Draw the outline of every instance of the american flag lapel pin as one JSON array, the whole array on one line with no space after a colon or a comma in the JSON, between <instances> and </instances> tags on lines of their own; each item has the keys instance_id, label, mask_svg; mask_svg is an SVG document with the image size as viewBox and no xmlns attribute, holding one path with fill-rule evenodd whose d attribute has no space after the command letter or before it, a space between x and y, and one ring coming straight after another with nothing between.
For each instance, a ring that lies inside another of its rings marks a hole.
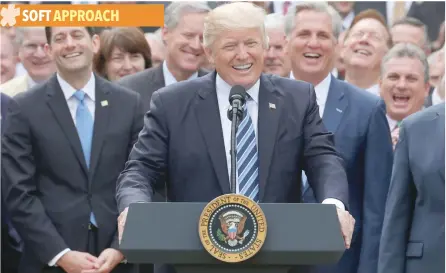
<instances>
[{"instance_id":1,"label":"american flag lapel pin","mask_svg":"<svg viewBox=\"0 0 446 273\"><path fill-rule=\"evenodd\" d=\"M273 103L269 103L269 108L272 109L276 109L276 105Z\"/></svg>"}]
</instances>

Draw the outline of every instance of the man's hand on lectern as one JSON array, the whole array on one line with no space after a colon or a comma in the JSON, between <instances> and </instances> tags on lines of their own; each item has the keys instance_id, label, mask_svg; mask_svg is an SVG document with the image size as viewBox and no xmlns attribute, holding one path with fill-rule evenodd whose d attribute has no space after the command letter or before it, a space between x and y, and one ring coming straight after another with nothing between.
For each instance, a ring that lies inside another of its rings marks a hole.
<instances>
[{"instance_id":1,"label":"man's hand on lectern","mask_svg":"<svg viewBox=\"0 0 446 273\"><path fill-rule=\"evenodd\" d=\"M343 236L346 248L349 249L351 245L352 236L354 230L355 220L348 211L342 210L338 208L337 207L337 212L341 227L341 231Z\"/></svg>"},{"instance_id":2,"label":"man's hand on lectern","mask_svg":"<svg viewBox=\"0 0 446 273\"><path fill-rule=\"evenodd\" d=\"M124 228L126 221L128 209L128 207L121 212L121 213L118 218L118 229L119 243L121 243L122 236L124 231Z\"/></svg>"}]
</instances>

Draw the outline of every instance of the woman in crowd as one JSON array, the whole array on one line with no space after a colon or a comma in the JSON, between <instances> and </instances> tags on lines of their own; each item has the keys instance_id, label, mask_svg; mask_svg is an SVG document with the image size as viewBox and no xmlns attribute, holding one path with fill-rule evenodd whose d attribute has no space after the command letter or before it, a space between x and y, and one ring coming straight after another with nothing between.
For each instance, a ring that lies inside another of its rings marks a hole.
<instances>
[{"instance_id":1,"label":"woman in crowd","mask_svg":"<svg viewBox=\"0 0 446 273\"><path fill-rule=\"evenodd\" d=\"M116 81L125 76L136 73L148 68L152 67L151 58L151 51L142 31L135 27L127 27L123 28L115 28L104 30L100 35L100 48L94 59L94 68L96 73L111 81Z\"/></svg>"}]
</instances>

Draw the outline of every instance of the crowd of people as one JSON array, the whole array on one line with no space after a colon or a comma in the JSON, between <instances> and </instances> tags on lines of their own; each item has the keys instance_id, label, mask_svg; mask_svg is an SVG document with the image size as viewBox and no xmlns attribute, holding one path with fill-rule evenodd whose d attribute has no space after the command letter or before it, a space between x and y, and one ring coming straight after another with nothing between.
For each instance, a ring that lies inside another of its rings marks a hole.
<instances>
[{"instance_id":1,"label":"crowd of people","mask_svg":"<svg viewBox=\"0 0 446 273\"><path fill-rule=\"evenodd\" d=\"M2 233L1 241L2 273L79 272L176 272L169 265L129 264L119 249L129 204L137 202L207 202L229 191L231 122L227 117L228 99L231 86L242 85L247 93L246 111L247 125L240 139L248 139L239 169L237 191L261 203L322 203L336 206L346 246L345 253L336 265L293 267L290 272L313 273L402 273L445 272L444 229L445 55L444 2L411 1L363 2L276 1L272 2L172 2L166 4L164 26L150 33L136 27L108 28L75 27L3 27L0 32L2 167L1 181Z\"/></svg>"}]
</instances>

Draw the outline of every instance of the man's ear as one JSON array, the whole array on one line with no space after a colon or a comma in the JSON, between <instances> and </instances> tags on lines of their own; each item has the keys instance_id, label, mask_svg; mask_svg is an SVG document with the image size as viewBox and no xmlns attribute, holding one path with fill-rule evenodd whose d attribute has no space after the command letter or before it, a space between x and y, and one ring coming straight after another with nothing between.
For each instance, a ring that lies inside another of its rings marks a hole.
<instances>
[{"instance_id":1,"label":"man's ear","mask_svg":"<svg viewBox=\"0 0 446 273\"><path fill-rule=\"evenodd\" d=\"M161 38L165 47L166 44L166 40L169 33L169 29L165 26L163 26L161 30Z\"/></svg>"}]
</instances>

